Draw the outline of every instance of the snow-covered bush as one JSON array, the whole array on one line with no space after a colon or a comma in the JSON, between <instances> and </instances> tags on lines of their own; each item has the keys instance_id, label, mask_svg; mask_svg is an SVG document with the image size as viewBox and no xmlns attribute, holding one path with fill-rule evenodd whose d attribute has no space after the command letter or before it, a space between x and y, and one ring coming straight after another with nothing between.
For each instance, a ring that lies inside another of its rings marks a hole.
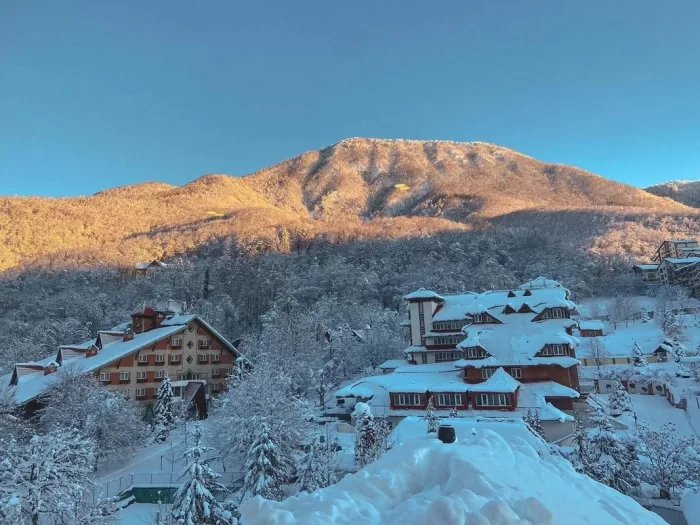
<instances>
[{"instance_id":1,"label":"snow-covered bush","mask_svg":"<svg viewBox=\"0 0 700 525\"><path fill-rule=\"evenodd\" d=\"M81 435L92 440L96 459L99 463L114 457L116 452L134 449L142 442L146 429L137 406L129 401L119 391L112 391L103 385L94 377L72 368L69 363L56 377L42 399L44 406L39 412L39 427L45 431L77 429Z\"/></svg>"},{"instance_id":2,"label":"snow-covered bush","mask_svg":"<svg viewBox=\"0 0 700 525\"><path fill-rule=\"evenodd\" d=\"M1 512L16 515L17 501L21 507L23 517L29 522L37 525L44 516L63 516L70 522L75 522L73 511L80 503L89 484L87 477L94 463L94 446L91 440L84 438L74 429L58 429L43 435L36 435L25 445L13 441L0 443L3 456L0 460L0 498Z\"/></svg>"}]
</instances>

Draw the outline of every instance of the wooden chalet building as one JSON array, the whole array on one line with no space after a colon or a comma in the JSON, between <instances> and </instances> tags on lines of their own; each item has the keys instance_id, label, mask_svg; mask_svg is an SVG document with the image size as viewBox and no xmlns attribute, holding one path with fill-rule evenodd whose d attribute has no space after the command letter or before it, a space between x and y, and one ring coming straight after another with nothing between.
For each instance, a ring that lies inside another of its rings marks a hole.
<instances>
[{"instance_id":1,"label":"wooden chalet building","mask_svg":"<svg viewBox=\"0 0 700 525\"><path fill-rule=\"evenodd\" d=\"M174 302L168 302L165 307L154 307L146 303L141 304L130 314L131 320L109 330L100 331L96 338L77 344L60 346L56 354L40 361L16 364L12 373L1 379L12 387L16 403L30 408L58 375L69 368L93 375L112 390L120 391L136 402L153 403L160 383L166 375L171 379L175 396L198 400L224 392L226 379L241 360L237 349L198 315L180 313Z\"/></svg>"},{"instance_id":2,"label":"wooden chalet building","mask_svg":"<svg viewBox=\"0 0 700 525\"><path fill-rule=\"evenodd\" d=\"M440 415L454 408L477 416L522 415L529 410L536 410L543 422L550 421L554 427L561 423L570 423L564 428L553 431L553 437L572 431L573 419L566 411L572 411L574 401L579 395L578 361L574 355L579 340L572 335L577 323L570 317L579 311L570 299L568 291L555 281L539 278L523 285L519 289L455 295L440 295L432 291L420 290L407 295L409 319L407 323L410 345L405 351L407 359L404 367L395 367L391 373L365 378L336 392L339 404L349 408L353 392L361 392L376 414L396 419L408 415L422 415L431 396Z\"/></svg>"}]
</instances>

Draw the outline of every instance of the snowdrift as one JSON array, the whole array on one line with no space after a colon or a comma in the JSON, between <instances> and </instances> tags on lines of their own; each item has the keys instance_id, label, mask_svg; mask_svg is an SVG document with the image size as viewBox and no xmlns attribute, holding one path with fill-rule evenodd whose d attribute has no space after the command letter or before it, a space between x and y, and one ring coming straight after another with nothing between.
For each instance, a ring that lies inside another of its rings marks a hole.
<instances>
[{"instance_id":1,"label":"snowdrift","mask_svg":"<svg viewBox=\"0 0 700 525\"><path fill-rule=\"evenodd\" d=\"M347 476L336 485L309 494L305 493L280 502L269 501L258 497L247 502L241 508L243 525L370 525L374 524L427 525L560 525L592 524L599 525L664 525L664 521L656 515L647 511L630 498L575 472L567 461L540 448L539 452L526 440L516 437L504 437L491 430L484 429L460 436L457 444L444 444L429 436L411 440L396 447L358 473Z\"/></svg>"}]
</instances>

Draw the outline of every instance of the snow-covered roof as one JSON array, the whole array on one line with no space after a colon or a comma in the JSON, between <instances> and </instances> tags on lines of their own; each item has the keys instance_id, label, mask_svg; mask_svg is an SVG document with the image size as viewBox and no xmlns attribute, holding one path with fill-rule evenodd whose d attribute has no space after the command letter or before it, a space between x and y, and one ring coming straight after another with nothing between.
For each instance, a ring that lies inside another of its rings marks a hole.
<instances>
[{"instance_id":1,"label":"snow-covered roof","mask_svg":"<svg viewBox=\"0 0 700 525\"><path fill-rule=\"evenodd\" d=\"M516 380L502 368L498 368L489 379L481 383L469 385L469 391L474 392L487 392L514 393L522 384Z\"/></svg>"},{"instance_id":2,"label":"snow-covered roof","mask_svg":"<svg viewBox=\"0 0 700 525\"><path fill-rule=\"evenodd\" d=\"M424 299L427 300L434 299L440 301L443 299L440 295L433 291L421 288L404 296L404 300L410 301L413 300L420 300Z\"/></svg>"},{"instance_id":3,"label":"snow-covered roof","mask_svg":"<svg viewBox=\"0 0 700 525\"><path fill-rule=\"evenodd\" d=\"M97 339L93 338L80 343L74 344L64 345L60 345L59 348L74 349L86 350L90 348L95 345Z\"/></svg>"},{"instance_id":4,"label":"snow-covered roof","mask_svg":"<svg viewBox=\"0 0 700 525\"><path fill-rule=\"evenodd\" d=\"M634 265L634 268L640 268L638 269L650 271L658 270L659 265L657 264L645 263L643 264L638 264Z\"/></svg>"},{"instance_id":5,"label":"snow-covered roof","mask_svg":"<svg viewBox=\"0 0 700 525\"><path fill-rule=\"evenodd\" d=\"M563 287L558 281L552 280L541 276L524 283L518 287L522 290L530 289L529 290L552 288L559 288L563 289Z\"/></svg>"},{"instance_id":6,"label":"snow-covered roof","mask_svg":"<svg viewBox=\"0 0 700 525\"><path fill-rule=\"evenodd\" d=\"M531 322L532 314L511 314L506 316L507 322L503 324L480 324L470 325L467 329L467 337L456 346L459 348L482 347L492 356L484 359L470 360L460 360L455 364L460 367L471 366L478 368L495 366L551 364L568 368L579 364L578 360L571 357L561 356L536 357L536 354L549 344L565 344L575 349L579 344L579 340L565 332L565 328L571 325L572 321L568 319L552 319L540 322Z\"/></svg>"},{"instance_id":7,"label":"snow-covered roof","mask_svg":"<svg viewBox=\"0 0 700 525\"><path fill-rule=\"evenodd\" d=\"M280 523L291 525L391 524L524 523L540 524L665 525L662 518L646 510L633 499L574 470L566 459L550 452L545 444L520 424L491 422L477 423L461 419L444 421L455 427L459 443L445 444L426 432L426 421L406 419L394 429L394 436L401 442L356 474L347 475L337 484L308 493L302 492L281 502L257 498L249 500L240 506L243 522L249 525Z\"/></svg>"},{"instance_id":8,"label":"snow-covered roof","mask_svg":"<svg viewBox=\"0 0 700 525\"><path fill-rule=\"evenodd\" d=\"M664 259L664 262L668 262L670 264L687 264L696 263L700 262L700 257L673 258L669 257Z\"/></svg>"},{"instance_id":9,"label":"snow-covered roof","mask_svg":"<svg viewBox=\"0 0 700 525\"><path fill-rule=\"evenodd\" d=\"M567 299L568 292L565 288L560 287L556 288L530 289L530 295L524 295L525 291L521 290L506 290L490 291L482 293L446 294L442 296L443 301L432 316L432 321L453 321L466 320L468 316L478 313L486 312L502 322L507 320L511 314L504 314L503 311L507 304L516 311L521 309L525 305L534 312L530 319L536 314L549 307L562 307L567 308L574 313L578 312L576 304Z\"/></svg>"},{"instance_id":10,"label":"snow-covered roof","mask_svg":"<svg viewBox=\"0 0 700 525\"><path fill-rule=\"evenodd\" d=\"M407 360L403 359L390 359L382 363L376 368L383 369L394 369L398 368L402 366L407 366L408 364Z\"/></svg>"},{"instance_id":11,"label":"snow-covered roof","mask_svg":"<svg viewBox=\"0 0 700 525\"><path fill-rule=\"evenodd\" d=\"M152 267L158 267L163 268L167 266L166 264L156 260L152 260L154 261L146 262L140 262L135 264L135 268L140 270L144 270L149 268Z\"/></svg>"},{"instance_id":12,"label":"snow-covered roof","mask_svg":"<svg viewBox=\"0 0 700 525\"><path fill-rule=\"evenodd\" d=\"M585 320L579 322L579 330L603 330L604 326L603 322L598 320Z\"/></svg>"},{"instance_id":13,"label":"snow-covered roof","mask_svg":"<svg viewBox=\"0 0 700 525\"><path fill-rule=\"evenodd\" d=\"M88 357L84 356L74 357L65 361L54 374L32 373L19 376L14 387L14 398L17 404L24 404L41 395L53 380L69 368L87 373L93 372L141 349L183 331L188 323L196 319L216 336L222 344L237 355L239 355L233 346L207 323L196 315L174 317L163 322L159 328L152 329L142 333L134 333L132 339L124 340L122 332L100 332L102 347L95 356ZM40 365L44 368L54 362L57 358L55 354L32 364ZM8 374L0 379L8 385L12 378L12 374ZM76 348L69 345L62 349ZM87 345L88 341L79 345Z\"/></svg>"}]
</instances>

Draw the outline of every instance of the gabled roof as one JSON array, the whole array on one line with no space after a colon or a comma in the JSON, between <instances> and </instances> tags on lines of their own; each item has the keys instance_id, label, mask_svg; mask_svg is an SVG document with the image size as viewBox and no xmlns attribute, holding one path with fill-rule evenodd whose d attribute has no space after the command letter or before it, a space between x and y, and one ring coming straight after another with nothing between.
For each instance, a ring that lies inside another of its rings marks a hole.
<instances>
[{"instance_id":1,"label":"gabled roof","mask_svg":"<svg viewBox=\"0 0 700 525\"><path fill-rule=\"evenodd\" d=\"M144 301L135 308L130 314L130 316L141 315L150 316L154 317L157 316L157 311L146 302Z\"/></svg>"},{"instance_id":2,"label":"gabled roof","mask_svg":"<svg viewBox=\"0 0 700 525\"><path fill-rule=\"evenodd\" d=\"M604 330L604 325L602 321L598 320L587 320L579 322L579 330Z\"/></svg>"},{"instance_id":3,"label":"gabled roof","mask_svg":"<svg viewBox=\"0 0 700 525\"><path fill-rule=\"evenodd\" d=\"M100 336L107 334L115 337L106 337L99 352L91 357L80 356L65 360L63 364L55 374L45 376L41 374L31 374L20 377L14 391L14 399L17 404L24 404L40 396L55 378L60 376L62 369L72 368L81 372L90 373L119 360L159 341L183 331L190 322L197 320L210 332L231 352L235 355L245 359L232 345L207 323L197 315L178 316L165 320L160 327L141 333L134 334L133 338L125 341L122 337L123 333L111 331L107 332L100 332ZM56 354L31 364L44 367L55 362ZM0 380L10 384L12 374L1 377Z\"/></svg>"},{"instance_id":4,"label":"gabled roof","mask_svg":"<svg viewBox=\"0 0 700 525\"><path fill-rule=\"evenodd\" d=\"M481 383L469 385L469 392L494 393L513 393L522 385L502 368L498 368L490 378Z\"/></svg>"}]
</instances>

